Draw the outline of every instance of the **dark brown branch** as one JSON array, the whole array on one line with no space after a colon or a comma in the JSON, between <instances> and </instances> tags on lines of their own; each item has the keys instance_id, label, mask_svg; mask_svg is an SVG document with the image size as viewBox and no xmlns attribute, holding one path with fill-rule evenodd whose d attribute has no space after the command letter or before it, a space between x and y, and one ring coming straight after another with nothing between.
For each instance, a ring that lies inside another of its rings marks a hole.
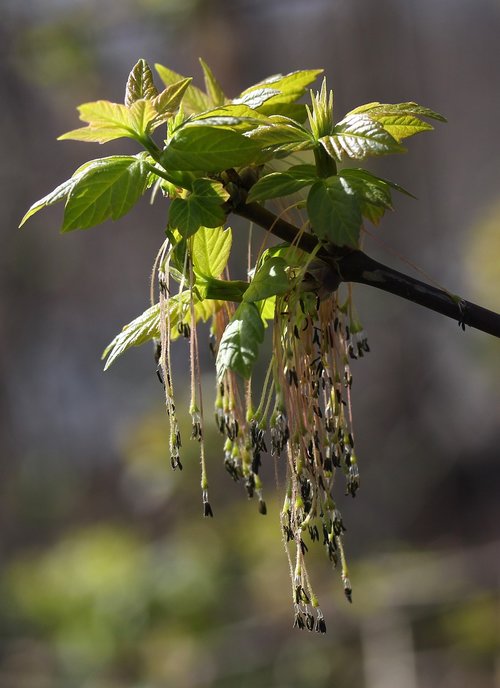
<instances>
[{"instance_id":1,"label":"dark brown branch","mask_svg":"<svg viewBox=\"0 0 500 688\"><path fill-rule=\"evenodd\" d=\"M290 243L294 242L302 249L310 253L317 249L316 255L328 265L334 274L331 280L332 288L336 288L340 282L354 282L371 286L396 295L455 320L465 329L466 325L500 338L500 315L494 312L455 296L395 270L374 260L361 251L355 249L322 246L317 250L318 242L312 234L303 232L290 223L278 217L258 204L248 204L242 203L232 209L235 213L252 221L266 229L279 238Z\"/></svg>"}]
</instances>

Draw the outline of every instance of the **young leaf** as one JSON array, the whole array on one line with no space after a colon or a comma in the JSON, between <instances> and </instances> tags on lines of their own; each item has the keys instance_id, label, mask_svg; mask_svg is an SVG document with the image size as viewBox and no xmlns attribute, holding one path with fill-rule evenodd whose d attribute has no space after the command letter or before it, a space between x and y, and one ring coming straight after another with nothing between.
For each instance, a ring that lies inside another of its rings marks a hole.
<instances>
[{"instance_id":1,"label":"young leaf","mask_svg":"<svg viewBox=\"0 0 500 688\"><path fill-rule=\"evenodd\" d=\"M125 137L139 139L145 134L148 123L156 117L157 113L150 101L140 100L133 103L130 108L124 105L102 100L94 102L86 103L78 107L81 121L88 122L88 126L68 132L60 136L58 140L65 140L90 141L104 143L119 138Z\"/></svg>"},{"instance_id":2,"label":"young leaf","mask_svg":"<svg viewBox=\"0 0 500 688\"><path fill-rule=\"evenodd\" d=\"M145 191L149 172L147 165L143 158L132 156L113 156L99 160L97 164L85 168L70 191L66 203L62 231L66 232L77 229L84 229L98 224L109 218L115 220L127 213Z\"/></svg>"},{"instance_id":3,"label":"young leaf","mask_svg":"<svg viewBox=\"0 0 500 688\"><path fill-rule=\"evenodd\" d=\"M313 232L322 240L341 246L345 245L353 247L358 247L359 234L362 221L360 200L353 185L346 178L339 176L334 176L315 183L310 190L307 201L307 208Z\"/></svg>"},{"instance_id":4,"label":"young leaf","mask_svg":"<svg viewBox=\"0 0 500 688\"><path fill-rule=\"evenodd\" d=\"M157 114L153 121L149 126L149 130L151 130L160 124L164 122L175 113L178 109L186 91L191 83L191 78L186 78L176 82L167 87L152 100L152 104Z\"/></svg>"},{"instance_id":5,"label":"young leaf","mask_svg":"<svg viewBox=\"0 0 500 688\"><path fill-rule=\"evenodd\" d=\"M253 109L257 109L272 97L280 94L280 91L272 88L257 88L246 93L232 100L231 103L235 105L245 105Z\"/></svg>"},{"instance_id":6,"label":"young leaf","mask_svg":"<svg viewBox=\"0 0 500 688\"><path fill-rule=\"evenodd\" d=\"M131 322L123 327L122 331L111 341L102 354L102 359L107 359L104 369L105 371L113 364L115 360L133 346L138 346L160 336L160 304L155 304ZM190 295L188 291L169 297L166 306L171 333L171 339L176 339L179 335L177 325L182 321L190 323L191 319L190 310ZM196 321L202 320L204 322L210 318L221 306L222 302L208 300L201 302L195 299L194 308Z\"/></svg>"},{"instance_id":7,"label":"young leaf","mask_svg":"<svg viewBox=\"0 0 500 688\"><path fill-rule=\"evenodd\" d=\"M324 70L309 70L297 71L284 75L276 75L268 78L244 90L240 96L240 99L253 91L269 88L279 91L279 93L268 100L262 105L261 110L267 114L274 114L275 111L274 106L278 104L289 104L294 102L304 95L306 89Z\"/></svg>"},{"instance_id":8,"label":"young leaf","mask_svg":"<svg viewBox=\"0 0 500 688\"><path fill-rule=\"evenodd\" d=\"M219 277L222 273L226 266L229 258L232 242L232 232L231 228L223 229L221 226L214 229L208 229L205 227L201 227L193 237L192 242L191 253L194 269L197 274L212 277Z\"/></svg>"},{"instance_id":9,"label":"young leaf","mask_svg":"<svg viewBox=\"0 0 500 688\"><path fill-rule=\"evenodd\" d=\"M362 159L370 155L381 155L400 152L405 150L381 124L365 114L352 114L347 116L335 126L333 135L320 137L319 141L330 156L340 161L344 158Z\"/></svg>"},{"instance_id":10,"label":"young leaf","mask_svg":"<svg viewBox=\"0 0 500 688\"><path fill-rule=\"evenodd\" d=\"M283 258L276 256L268 259L261 263L243 296L244 302L251 302L260 301L269 297L284 294L290 289L290 281L286 271L287 263Z\"/></svg>"},{"instance_id":11,"label":"young leaf","mask_svg":"<svg viewBox=\"0 0 500 688\"><path fill-rule=\"evenodd\" d=\"M186 198L177 198L173 200L170 207L169 222L170 226L178 229L182 236L186 238L192 235L202 226L210 228L220 227L225 221L227 215L221 205L229 198L229 194L225 191L221 183L202 178L194 180L192 187L192 192L188 194Z\"/></svg>"},{"instance_id":12,"label":"young leaf","mask_svg":"<svg viewBox=\"0 0 500 688\"><path fill-rule=\"evenodd\" d=\"M295 193L305 187L313 184L317 180L316 169L312 166L299 166L311 168L307 170L297 170L292 167L285 172L276 172L268 174L260 178L250 190L247 200L249 202L260 201L289 195Z\"/></svg>"},{"instance_id":13,"label":"young leaf","mask_svg":"<svg viewBox=\"0 0 500 688\"><path fill-rule=\"evenodd\" d=\"M43 208L52 205L65 199L78 181L78 177L74 176L62 183L51 192L33 204L32 205L23 217L19 225L20 229L24 224L30 217Z\"/></svg>"},{"instance_id":14,"label":"young leaf","mask_svg":"<svg viewBox=\"0 0 500 688\"><path fill-rule=\"evenodd\" d=\"M442 122L446 122L446 118L434 111L413 102L409 102L394 104L383 104L378 102L374 102L359 107L349 113L348 115L362 113L367 114L371 119L378 122L399 142L403 139L424 131L433 130L432 126L419 118L424 117Z\"/></svg>"},{"instance_id":15,"label":"young leaf","mask_svg":"<svg viewBox=\"0 0 500 688\"><path fill-rule=\"evenodd\" d=\"M214 106L222 106L226 101L226 97L220 85L209 66L205 63L203 59L199 58L204 74L204 78L206 91Z\"/></svg>"},{"instance_id":16,"label":"young leaf","mask_svg":"<svg viewBox=\"0 0 500 688\"><path fill-rule=\"evenodd\" d=\"M269 118L248 106L243 104L236 104L232 103L227 105L209 110L198 115L193 116L190 121L199 124L211 126L219 126L229 128L240 131L248 131L262 124L266 124L270 123Z\"/></svg>"},{"instance_id":17,"label":"young leaf","mask_svg":"<svg viewBox=\"0 0 500 688\"><path fill-rule=\"evenodd\" d=\"M214 172L221 171L230 167L237 167L250 164L257 158L260 148L259 143L235 131L211 126L187 125L178 130L170 140L163 153L161 162L165 169L184 170L202 170L206 172Z\"/></svg>"},{"instance_id":18,"label":"young leaf","mask_svg":"<svg viewBox=\"0 0 500 688\"><path fill-rule=\"evenodd\" d=\"M131 71L127 81L125 97L125 104L128 108L136 101L141 99L150 100L154 99L159 94L153 81L153 76L150 67L144 59L140 59Z\"/></svg>"},{"instance_id":19,"label":"young leaf","mask_svg":"<svg viewBox=\"0 0 500 688\"><path fill-rule=\"evenodd\" d=\"M365 170L359 169L345 169L340 172L339 176L345 179L354 190L357 195L360 202L360 209L362 214L374 224L378 224L387 209L392 209L391 188L391 184Z\"/></svg>"},{"instance_id":20,"label":"young leaf","mask_svg":"<svg viewBox=\"0 0 500 688\"><path fill-rule=\"evenodd\" d=\"M259 310L255 304L243 301L238 307L222 335L219 345L216 362L217 378L221 379L227 369L233 370L246 379L250 377L253 366L258 356L259 346L264 338L264 325Z\"/></svg>"},{"instance_id":21,"label":"young leaf","mask_svg":"<svg viewBox=\"0 0 500 688\"><path fill-rule=\"evenodd\" d=\"M186 91L183 101L183 110L188 114L198 113L209 109L213 106L208 95L193 85L189 85ZM159 64L154 65L161 79L165 85L167 87L177 82L181 81L186 78L164 66Z\"/></svg>"},{"instance_id":22,"label":"young leaf","mask_svg":"<svg viewBox=\"0 0 500 688\"><path fill-rule=\"evenodd\" d=\"M285 151L292 152L312 148L315 143L314 139L310 132L303 127L298 123L290 118L277 115L273 115L269 117L270 123L259 126L248 132L247 137L257 142L262 149L269 149L273 151Z\"/></svg>"},{"instance_id":23,"label":"young leaf","mask_svg":"<svg viewBox=\"0 0 500 688\"><path fill-rule=\"evenodd\" d=\"M159 335L160 312L160 308L159 304L155 304L131 322L123 327L122 331L111 341L102 354L102 359L107 359L104 370L107 370L120 355L133 346L138 346L143 343L150 340Z\"/></svg>"}]
</instances>

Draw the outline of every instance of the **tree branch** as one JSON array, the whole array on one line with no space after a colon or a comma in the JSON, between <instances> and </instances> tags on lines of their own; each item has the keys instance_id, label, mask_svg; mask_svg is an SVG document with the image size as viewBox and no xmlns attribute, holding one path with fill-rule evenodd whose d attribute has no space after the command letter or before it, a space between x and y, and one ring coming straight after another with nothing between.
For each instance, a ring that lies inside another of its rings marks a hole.
<instances>
[{"instance_id":1,"label":"tree branch","mask_svg":"<svg viewBox=\"0 0 500 688\"><path fill-rule=\"evenodd\" d=\"M399 296L457 321L464 330L466 325L500 338L500 315L482 307L395 270L376 261L361 251L346 247L322 246L318 249L318 240L312 234L304 232L256 203L247 204L242 202L232 208L233 212L254 222L284 241L295 244L308 253L317 250L317 256L329 266L333 274L328 282L328 289L335 290L341 282L353 282L368 285Z\"/></svg>"}]
</instances>

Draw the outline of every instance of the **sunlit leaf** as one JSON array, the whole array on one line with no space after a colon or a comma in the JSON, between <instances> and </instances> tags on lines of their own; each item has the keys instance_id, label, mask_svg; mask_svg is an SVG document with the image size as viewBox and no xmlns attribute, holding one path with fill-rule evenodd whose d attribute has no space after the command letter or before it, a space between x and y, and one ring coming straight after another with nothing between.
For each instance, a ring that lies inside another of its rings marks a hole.
<instances>
[{"instance_id":1,"label":"sunlit leaf","mask_svg":"<svg viewBox=\"0 0 500 688\"><path fill-rule=\"evenodd\" d=\"M231 228L223 229L221 226L214 229L209 229L205 227L200 227L199 231L193 236L191 252L193 263L193 267L196 273L213 277L218 277L222 273L226 266L230 254L232 242L232 232Z\"/></svg>"},{"instance_id":2,"label":"sunlit leaf","mask_svg":"<svg viewBox=\"0 0 500 688\"><path fill-rule=\"evenodd\" d=\"M269 116L270 123L259 126L248 132L247 136L258 143L262 149L271 149L275 151L298 151L314 147L315 142L314 139L309 131L290 118L276 115Z\"/></svg>"},{"instance_id":3,"label":"sunlit leaf","mask_svg":"<svg viewBox=\"0 0 500 688\"><path fill-rule=\"evenodd\" d=\"M250 376L253 366L258 356L259 347L264 338L264 325L258 308L254 303L242 302L238 307L222 335L219 345L216 362L217 378L221 378L226 370L230 369L238 373L247 380Z\"/></svg>"},{"instance_id":4,"label":"sunlit leaf","mask_svg":"<svg viewBox=\"0 0 500 688\"><path fill-rule=\"evenodd\" d=\"M393 104L384 104L377 102L373 102L361 106L350 112L349 115L354 114L365 113L372 119L378 122L392 135L395 140L399 142L405 138L409 137L421 132L433 129L433 126L419 118L424 117L442 122L446 122L446 118L434 111L430 109L413 102L409 102Z\"/></svg>"},{"instance_id":5,"label":"sunlit leaf","mask_svg":"<svg viewBox=\"0 0 500 688\"><path fill-rule=\"evenodd\" d=\"M275 113L274 107L279 103L284 104L293 103L301 97L305 92L308 86L313 83L316 79L324 70L305 70L292 72L285 75L278 75L272 76L248 88L241 94L240 98L253 91L259 90L263 88L271 88L280 92L264 103L261 109L264 112Z\"/></svg>"},{"instance_id":6,"label":"sunlit leaf","mask_svg":"<svg viewBox=\"0 0 500 688\"><path fill-rule=\"evenodd\" d=\"M86 168L70 191L66 202L62 232L78 229L85 229L100 223L110 218L115 220L127 213L145 191L149 170L143 158L132 156L110 156L112 157L100 159L99 163Z\"/></svg>"},{"instance_id":7,"label":"sunlit leaf","mask_svg":"<svg viewBox=\"0 0 500 688\"><path fill-rule=\"evenodd\" d=\"M221 171L230 167L236 167L250 164L255 161L260 149L259 143L235 131L216 127L187 125L178 130L169 142L162 155L162 163L166 169L183 170L203 170L207 172Z\"/></svg>"},{"instance_id":8,"label":"sunlit leaf","mask_svg":"<svg viewBox=\"0 0 500 688\"><path fill-rule=\"evenodd\" d=\"M206 92L210 98L214 106L224 105L226 98L224 92L209 66L205 63L203 59L199 58L200 63L203 69Z\"/></svg>"},{"instance_id":9,"label":"sunlit leaf","mask_svg":"<svg viewBox=\"0 0 500 688\"><path fill-rule=\"evenodd\" d=\"M322 240L341 246L345 245L357 247L362 219L361 204L353 184L343 177L336 176L317 182L311 187L307 201L307 208L313 232Z\"/></svg>"},{"instance_id":10,"label":"sunlit leaf","mask_svg":"<svg viewBox=\"0 0 500 688\"><path fill-rule=\"evenodd\" d=\"M33 204L32 205L23 217L18 227L22 227L27 220L38 211L45 207L52 205L65 199L78 181L78 177L72 177L61 184L48 194Z\"/></svg>"},{"instance_id":11,"label":"sunlit leaf","mask_svg":"<svg viewBox=\"0 0 500 688\"><path fill-rule=\"evenodd\" d=\"M183 110L188 114L197 113L202 112L211 108L212 104L209 96L199 89L191 84L186 90L183 100ZM161 64L155 64L155 67L161 79L165 85L167 87L177 82L181 81L186 78Z\"/></svg>"},{"instance_id":12,"label":"sunlit leaf","mask_svg":"<svg viewBox=\"0 0 500 688\"><path fill-rule=\"evenodd\" d=\"M119 356L132 347L137 346L156 338L160 338L160 304L155 304L131 322L123 327L122 331L113 339L103 352L102 358L106 360L104 371L109 368ZM186 291L168 298L165 306L167 319L170 324L171 339L176 339L179 335L177 325L181 322L191 323L190 293ZM213 300L198 301L194 295L194 303L195 319L205 322L221 307L222 302Z\"/></svg>"},{"instance_id":13,"label":"sunlit leaf","mask_svg":"<svg viewBox=\"0 0 500 688\"><path fill-rule=\"evenodd\" d=\"M191 78L186 78L174 83L167 87L152 100L153 107L157 114L153 120L149 123L148 130L152 130L172 116L178 109L186 91L191 83Z\"/></svg>"},{"instance_id":14,"label":"sunlit leaf","mask_svg":"<svg viewBox=\"0 0 500 688\"><path fill-rule=\"evenodd\" d=\"M365 114L347 115L342 121L336 124L332 135L324 136L319 140L329 155L338 160L345 158L362 159L371 155L381 155L400 152L405 150L381 124Z\"/></svg>"},{"instance_id":15,"label":"sunlit leaf","mask_svg":"<svg viewBox=\"0 0 500 688\"><path fill-rule=\"evenodd\" d=\"M243 300L247 302L253 302L262 300L272 296L280 295L289 291L291 284L286 270L287 264L283 258L276 256L268 259L261 263L243 296Z\"/></svg>"},{"instance_id":16,"label":"sunlit leaf","mask_svg":"<svg viewBox=\"0 0 500 688\"><path fill-rule=\"evenodd\" d=\"M279 90L272 88L256 88L256 89L249 91L234 99L231 102L236 105L238 104L247 106L253 109L259 108L267 101L271 98L280 94Z\"/></svg>"},{"instance_id":17,"label":"sunlit leaf","mask_svg":"<svg viewBox=\"0 0 500 688\"><path fill-rule=\"evenodd\" d=\"M186 238L195 233L200 226L211 228L221 227L227 217L222 205L230 196L224 189L222 184L208 179L200 178L193 182L192 191L184 198L175 198L172 202L170 207L169 222L170 226L178 229L182 236Z\"/></svg>"},{"instance_id":18,"label":"sunlit leaf","mask_svg":"<svg viewBox=\"0 0 500 688\"><path fill-rule=\"evenodd\" d=\"M260 201L289 195L295 193L305 187L314 183L317 179L315 168L312 166L302 166L309 168L306 170L296 170L292 167L285 172L274 172L261 177L251 189L248 195L248 202Z\"/></svg>"},{"instance_id":19,"label":"sunlit leaf","mask_svg":"<svg viewBox=\"0 0 500 688\"><path fill-rule=\"evenodd\" d=\"M136 101L142 99L150 100L155 98L158 94L157 88L154 84L153 77L150 67L144 59L140 59L131 71L127 81L125 97L125 105L129 107Z\"/></svg>"}]
</instances>

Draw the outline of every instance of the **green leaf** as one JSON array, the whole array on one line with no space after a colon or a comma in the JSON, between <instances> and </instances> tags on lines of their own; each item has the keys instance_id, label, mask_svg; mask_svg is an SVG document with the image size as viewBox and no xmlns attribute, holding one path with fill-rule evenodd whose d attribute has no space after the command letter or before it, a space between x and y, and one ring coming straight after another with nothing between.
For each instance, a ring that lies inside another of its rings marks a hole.
<instances>
[{"instance_id":1,"label":"green leaf","mask_svg":"<svg viewBox=\"0 0 500 688\"><path fill-rule=\"evenodd\" d=\"M23 217L19 225L20 229L24 224L30 217L43 208L52 205L65 199L78 181L78 177L72 177L61 184L48 194L33 204L32 205Z\"/></svg>"},{"instance_id":2,"label":"green leaf","mask_svg":"<svg viewBox=\"0 0 500 688\"><path fill-rule=\"evenodd\" d=\"M208 95L193 85L189 85L186 91L183 101L183 108L187 114L197 113L202 112L211 108L212 104ZM186 78L164 66L159 64L154 65L162 81L167 87Z\"/></svg>"},{"instance_id":3,"label":"green leaf","mask_svg":"<svg viewBox=\"0 0 500 688\"><path fill-rule=\"evenodd\" d=\"M108 369L116 360L120 356L133 346L138 346L153 339L160 337L160 304L155 304L131 322L123 327L122 331L113 339L103 352L102 359L107 359L104 370ZM191 323L190 293L186 291L169 298L165 306L166 310L166 315L170 324L170 333L171 339L176 339L179 335L177 325L181 322ZM201 302L194 300L195 321L201 320L205 322L221 307L222 302L211 300Z\"/></svg>"},{"instance_id":4,"label":"green leaf","mask_svg":"<svg viewBox=\"0 0 500 688\"><path fill-rule=\"evenodd\" d=\"M252 109L256 109L260 107L271 98L280 94L280 91L272 88L256 88L232 100L231 103L238 105L245 105Z\"/></svg>"},{"instance_id":5,"label":"green leaf","mask_svg":"<svg viewBox=\"0 0 500 688\"><path fill-rule=\"evenodd\" d=\"M291 285L286 271L287 263L283 258L276 256L268 259L261 263L243 296L243 300L246 302L260 301L269 297L283 294L289 291Z\"/></svg>"},{"instance_id":6,"label":"green leaf","mask_svg":"<svg viewBox=\"0 0 500 688\"><path fill-rule=\"evenodd\" d=\"M217 379L221 379L226 370L230 369L238 373L247 380L250 376L253 366L258 356L259 346L264 338L264 325L259 310L255 304L243 301L238 307L226 328L220 340L216 361Z\"/></svg>"},{"instance_id":7,"label":"green leaf","mask_svg":"<svg viewBox=\"0 0 500 688\"><path fill-rule=\"evenodd\" d=\"M152 130L172 116L178 109L181 103L185 93L191 82L191 78L186 78L176 82L167 87L152 100L152 104L157 114L153 121L149 124L148 131Z\"/></svg>"},{"instance_id":8,"label":"green leaf","mask_svg":"<svg viewBox=\"0 0 500 688\"><path fill-rule=\"evenodd\" d=\"M128 324L124 326L122 330L110 343L103 352L102 359L107 358L104 370L107 370L120 355L133 346L138 346L143 343L150 340L159 335L160 313L160 308L158 303L148 309L138 317Z\"/></svg>"},{"instance_id":9,"label":"green leaf","mask_svg":"<svg viewBox=\"0 0 500 688\"><path fill-rule=\"evenodd\" d=\"M150 100L154 99L159 94L154 84L152 72L148 64L144 59L140 59L133 68L129 75L126 87L125 98L125 104L128 108L136 101L141 99Z\"/></svg>"},{"instance_id":10,"label":"green leaf","mask_svg":"<svg viewBox=\"0 0 500 688\"><path fill-rule=\"evenodd\" d=\"M405 150L381 124L365 114L356 114L347 116L335 126L333 135L321 137L319 141L330 156L340 161L345 157L355 159L362 159L371 155L384 155L390 153L402 152Z\"/></svg>"},{"instance_id":11,"label":"green leaf","mask_svg":"<svg viewBox=\"0 0 500 688\"><path fill-rule=\"evenodd\" d=\"M311 148L316 144L310 132L292 119L278 115L269 116L270 123L259 126L255 128L247 134L247 137L258 143L262 149L270 149L274 151L298 151Z\"/></svg>"},{"instance_id":12,"label":"green leaf","mask_svg":"<svg viewBox=\"0 0 500 688\"><path fill-rule=\"evenodd\" d=\"M313 232L322 240L340 246L346 245L357 248L362 220L361 203L354 187L346 178L339 176L334 176L317 182L311 187L307 201L307 208Z\"/></svg>"},{"instance_id":13,"label":"green leaf","mask_svg":"<svg viewBox=\"0 0 500 688\"><path fill-rule=\"evenodd\" d=\"M158 114L150 100L140 100L133 102L130 108L124 105L103 100L83 104L78 107L81 121L88 122L88 126L68 132L60 136L58 140L67 140L90 141L103 143L123 137L139 139L146 134L149 122L153 121Z\"/></svg>"},{"instance_id":14,"label":"green leaf","mask_svg":"<svg viewBox=\"0 0 500 688\"><path fill-rule=\"evenodd\" d=\"M145 191L149 172L147 165L143 158L134 156L112 156L100 160L90 166L85 168L70 191L66 203L62 231L66 232L77 229L84 229L98 224L110 218L115 220L127 213L137 201Z\"/></svg>"},{"instance_id":15,"label":"green leaf","mask_svg":"<svg viewBox=\"0 0 500 688\"><path fill-rule=\"evenodd\" d=\"M248 131L262 124L266 124L270 122L269 118L248 106L243 104L234 104L234 103L206 111L191 118L189 121L208 126L217 126L224 127L240 131Z\"/></svg>"},{"instance_id":16,"label":"green leaf","mask_svg":"<svg viewBox=\"0 0 500 688\"><path fill-rule=\"evenodd\" d=\"M179 129L169 141L163 153L161 162L165 169L184 170L202 170L206 172L214 172L221 171L230 167L237 167L250 164L255 161L260 149L259 143L235 131L211 126L188 125Z\"/></svg>"},{"instance_id":17,"label":"green leaf","mask_svg":"<svg viewBox=\"0 0 500 688\"><path fill-rule=\"evenodd\" d=\"M247 202L261 201L289 195L295 193L305 187L313 184L317 180L316 169L312 166L300 166L301 170L297 170L292 167L285 172L274 172L261 177L251 189L248 195ZM309 168L303 171L302 167Z\"/></svg>"},{"instance_id":18,"label":"green leaf","mask_svg":"<svg viewBox=\"0 0 500 688\"><path fill-rule=\"evenodd\" d=\"M273 115L275 111L274 106L278 104L289 104L294 102L304 95L307 88L324 70L319 70L305 70L292 72L285 75L278 75L272 76L248 88L242 92L240 98L253 91L265 88L271 88L280 92L268 100L261 106L261 111Z\"/></svg>"},{"instance_id":19,"label":"green leaf","mask_svg":"<svg viewBox=\"0 0 500 688\"><path fill-rule=\"evenodd\" d=\"M207 179L202 178L194 180L191 191L186 198L177 198L173 200L170 207L169 222L170 226L177 229L185 239L195 233L201 226L211 228L219 227L225 222L226 214L222 205L229 197L221 183Z\"/></svg>"},{"instance_id":20,"label":"green leaf","mask_svg":"<svg viewBox=\"0 0 500 688\"><path fill-rule=\"evenodd\" d=\"M413 102L409 102L394 104L384 104L377 102L372 102L357 108L348 114L366 113L373 120L378 122L392 135L395 140L399 142L403 139L424 131L433 130L432 126L419 118L424 117L436 120L442 122L446 122L446 118L436 112L418 104Z\"/></svg>"},{"instance_id":21,"label":"green leaf","mask_svg":"<svg viewBox=\"0 0 500 688\"><path fill-rule=\"evenodd\" d=\"M226 266L229 258L232 242L232 232L231 228L223 229L221 226L214 229L209 229L204 226L197 231L192 240L191 253L194 269L197 274L212 277L219 277L222 273Z\"/></svg>"},{"instance_id":22,"label":"green leaf","mask_svg":"<svg viewBox=\"0 0 500 688\"><path fill-rule=\"evenodd\" d=\"M392 209L391 184L380 178L362 169L345 169L340 172L339 176L345 179L354 190L358 197L360 204L361 213L374 224L377 224L388 209Z\"/></svg>"},{"instance_id":23,"label":"green leaf","mask_svg":"<svg viewBox=\"0 0 500 688\"><path fill-rule=\"evenodd\" d=\"M218 106L223 105L226 101L226 97L220 85L209 66L205 63L203 59L199 58L204 74L204 78L206 91L214 106Z\"/></svg>"}]
</instances>

